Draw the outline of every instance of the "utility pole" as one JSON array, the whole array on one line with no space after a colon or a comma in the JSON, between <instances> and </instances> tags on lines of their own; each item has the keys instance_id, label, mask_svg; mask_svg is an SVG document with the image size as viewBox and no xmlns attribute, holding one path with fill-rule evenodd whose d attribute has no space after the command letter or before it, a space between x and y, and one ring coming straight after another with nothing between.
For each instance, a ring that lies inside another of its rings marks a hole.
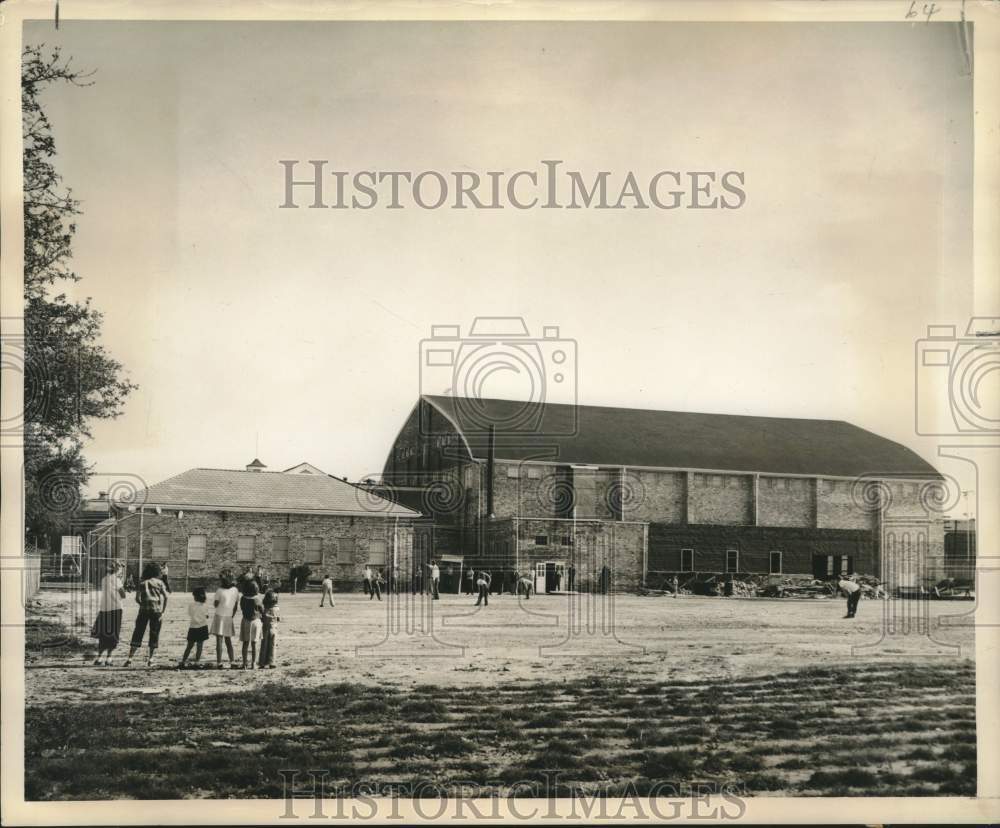
<instances>
[{"instance_id":1,"label":"utility pole","mask_svg":"<svg viewBox=\"0 0 1000 828\"><path fill-rule=\"evenodd\" d=\"M972 566L971 546L972 516L969 506L969 496L975 490L963 490L962 494L965 500L965 510L964 514L966 521L965 533L966 537L966 569L967 575L971 574Z\"/></svg>"},{"instance_id":2,"label":"utility pole","mask_svg":"<svg viewBox=\"0 0 1000 828\"><path fill-rule=\"evenodd\" d=\"M139 581L142 577L143 555L143 543L144 521L144 506L140 506L140 513L139 537L138 558L138 569L136 583L138 586Z\"/></svg>"}]
</instances>

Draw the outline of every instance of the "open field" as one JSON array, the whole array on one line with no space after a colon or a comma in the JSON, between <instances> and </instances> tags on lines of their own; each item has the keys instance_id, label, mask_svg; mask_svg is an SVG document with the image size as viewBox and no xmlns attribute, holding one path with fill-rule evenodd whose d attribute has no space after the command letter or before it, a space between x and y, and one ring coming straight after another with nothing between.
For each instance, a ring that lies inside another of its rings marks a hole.
<instances>
[{"instance_id":1,"label":"open field","mask_svg":"<svg viewBox=\"0 0 1000 828\"><path fill-rule=\"evenodd\" d=\"M339 596L336 608L319 610L317 595L283 597L278 669L267 671L169 670L183 650L186 596L176 593L164 625L158 668L95 668L87 660L88 639L65 641L59 625L73 619L67 594L45 594L31 606L26 669L26 793L29 798L282 796L280 770L328 769L328 785L425 781L439 786L466 783L520 791L516 783L557 778L559 785L586 791L649 790L658 783L710 783L768 795L909 795L975 793L975 693L971 627L935 631L940 640L963 648L931 656L928 639L912 636L852 654L851 648L878 641L883 603L865 600L855 621L843 620L843 601L783 601L617 596L612 609L620 645L607 636L585 637L571 647L585 656L538 651L565 638L566 596L539 596L523 606L510 596L493 599L487 611L469 615L471 600L449 595L433 607L439 639L394 639L385 646L410 652L387 658L377 646L368 656L355 650L385 640L387 607L357 595ZM928 605L933 618L967 612L969 604L941 602ZM135 609L128 607L123 633L129 636Z\"/></svg>"}]
</instances>

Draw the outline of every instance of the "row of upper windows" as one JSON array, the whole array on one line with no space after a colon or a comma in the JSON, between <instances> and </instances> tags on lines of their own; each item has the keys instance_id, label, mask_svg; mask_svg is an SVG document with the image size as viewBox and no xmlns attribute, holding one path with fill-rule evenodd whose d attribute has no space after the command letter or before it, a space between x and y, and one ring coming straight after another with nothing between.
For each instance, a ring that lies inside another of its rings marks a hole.
<instances>
[{"instance_id":1,"label":"row of upper windows","mask_svg":"<svg viewBox=\"0 0 1000 828\"><path fill-rule=\"evenodd\" d=\"M696 554L693 548L681 549L681 572L696 572ZM725 572L739 573L739 549L727 549ZM783 553L779 550L771 550L769 554L769 574L781 574Z\"/></svg>"},{"instance_id":2,"label":"row of upper windows","mask_svg":"<svg viewBox=\"0 0 1000 828\"><path fill-rule=\"evenodd\" d=\"M365 546L350 538L328 540L318 537L303 537L303 558L306 563L314 564L333 563L354 563L356 550L364 548L368 551L366 561L373 564L385 565L388 546L388 542L383 539L368 540ZM259 552L265 552L255 535L237 536L236 549L236 562L253 562ZM207 535L201 534L187 535L186 553L188 561L205 561L207 547ZM270 541L269 558L271 562L289 562L291 537L287 536L273 536ZM151 558L156 559L169 559L172 535L154 532L151 536Z\"/></svg>"},{"instance_id":3,"label":"row of upper windows","mask_svg":"<svg viewBox=\"0 0 1000 828\"><path fill-rule=\"evenodd\" d=\"M694 473L694 485L702 487L750 489L752 484L752 476L745 475ZM808 491L812 486L815 478L799 477L780 477L761 475L759 485L763 488L797 491ZM509 478L541 479L543 467L527 464L522 467L518 465L504 465L504 474ZM839 491L850 491L855 484L855 480L842 480L820 479L821 489L828 492ZM921 483L917 482L902 482L897 484L904 494L918 494Z\"/></svg>"}]
</instances>

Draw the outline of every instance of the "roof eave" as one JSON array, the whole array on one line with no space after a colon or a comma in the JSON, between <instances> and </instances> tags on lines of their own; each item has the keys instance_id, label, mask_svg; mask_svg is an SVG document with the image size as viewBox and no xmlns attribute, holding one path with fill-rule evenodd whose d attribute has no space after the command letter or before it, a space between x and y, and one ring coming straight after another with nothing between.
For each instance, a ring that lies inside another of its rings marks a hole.
<instances>
[{"instance_id":1,"label":"roof eave","mask_svg":"<svg viewBox=\"0 0 1000 828\"><path fill-rule=\"evenodd\" d=\"M423 517L420 513L395 504L385 509L361 510L320 510L277 508L271 507L217 505L207 504L188 504L150 501L145 502L138 508L147 509L157 508L171 510L221 512L284 514L293 514L327 516L366 517L399 517L416 518ZM128 506L119 503L115 508L127 510Z\"/></svg>"}]
</instances>

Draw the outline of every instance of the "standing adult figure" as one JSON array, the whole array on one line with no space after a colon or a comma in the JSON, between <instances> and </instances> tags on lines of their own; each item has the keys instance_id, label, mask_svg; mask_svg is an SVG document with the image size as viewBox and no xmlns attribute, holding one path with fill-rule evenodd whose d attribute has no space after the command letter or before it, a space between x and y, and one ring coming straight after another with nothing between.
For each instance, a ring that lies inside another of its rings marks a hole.
<instances>
[{"instance_id":1,"label":"standing adult figure","mask_svg":"<svg viewBox=\"0 0 1000 828\"><path fill-rule=\"evenodd\" d=\"M322 581L322 595L319 607L323 607L328 600L330 608L335 606L333 589L334 583L330 574L326 573Z\"/></svg>"},{"instance_id":2,"label":"standing adult figure","mask_svg":"<svg viewBox=\"0 0 1000 828\"><path fill-rule=\"evenodd\" d=\"M430 584L432 597L435 601L439 599L440 569L435 560L431 560L428 564L424 564L430 569L430 576L431 582Z\"/></svg>"},{"instance_id":3,"label":"standing adult figure","mask_svg":"<svg viewBox=\"0 0 1000 828\"><path fill-rule=\"evenodd\" d=\"M119 645L123 613L123 600L126 595L118 563L110 560L106 566L106 573L101 581L98 611L91 633L92 637L97 639L98 653L93 665L102 665L102 654L104 654L103 666L110 666L112 652Z\"/></svg>"},{"instance_id":4,"label":"standing adult figure","mask_svg":"<svg viewBox=\"0 0 1000 828\"><path fill-rule=\"evenodd\" d=\"M478 591L478 597L475 606L483 605L488 606L488 602L489 590L492 578L489 572L480 569L476 574L476 583Z\"/></svg>"},{"instance_id":5,"label":"standing adult figure","mask_svg":"<svg viewBox=\"0 0 1000 828\"><path fill-rule=\"evenodd\" d=\"M161 569L157 563L151 562L144 565L141 580L137 588L135 599L139 607L134 630L131 638L129 655L125 663L126 667L130 665L132 659L141 646L147 627L149 628L147 667L151 666L154 655L158 645L163 615L166 611L168 600L168 591L160 577Z\"/></svg>"}]
</instances>

